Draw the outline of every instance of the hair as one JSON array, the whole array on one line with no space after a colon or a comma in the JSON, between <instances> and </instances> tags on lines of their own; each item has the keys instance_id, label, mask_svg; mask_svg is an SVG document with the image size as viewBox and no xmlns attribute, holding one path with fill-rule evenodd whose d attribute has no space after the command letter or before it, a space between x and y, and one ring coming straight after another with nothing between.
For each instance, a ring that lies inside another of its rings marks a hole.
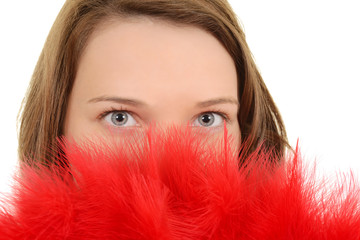
<instances>
[{"instance_id":1,"label":"hair","mask_svg":"<svg viewBox=\"0 0 360 240\"><path fill-rule=\"evenodd\" d=\"M107 20L115 18L143 16L166 21L171 23L195 26L208 32L220 41L234 60L238 76L238 97L240 105L238 116L242 139L247 142L246 149L242 149L243 154L250 153L260 145L272 150L278 155L282 155L288 145L285 128L280 114L256 66L246 41L244 33L229 3L225 0L67 0L61 10L52 27L36 66L20 110L19 144L18 153L22 162L26 162L30 159L48 164L54 163L50 161L48 148L56 145L57 139L63 135L65 116L80 57L86 45L88 39L96 27Z\"/></svg>"}]
</instances>

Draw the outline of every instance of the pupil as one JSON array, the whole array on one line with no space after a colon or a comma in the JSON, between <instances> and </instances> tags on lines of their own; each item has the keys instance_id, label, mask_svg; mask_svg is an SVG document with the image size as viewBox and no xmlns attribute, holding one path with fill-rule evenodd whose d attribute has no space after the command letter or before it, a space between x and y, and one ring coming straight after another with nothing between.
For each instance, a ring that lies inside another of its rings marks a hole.
<instances>
[{"instance_id":1,"label":"pupil","mask_svg":"<svg viewBox=\"0 0 360 240\"><path fill-rule=\"evenodd\" d=\"M119 122L123 121L125 118L126 117L122 114L117 114L116 116L116 120Z\"/></svg>"},{"instance_id":2,"label":"pupil","mask_svg":"<svg viewBox=\"0 0 360 240\"><path fill-rule=\"evenodd\" d=\"M207 126L211 125L214 121L214 118L212 114L208 113L209 114L204 114L201 118L201 123L202 121L203 125Z\"/></svg>"},{"instance_id":3,"label":"pupil","mask_svg":"<svg viewBox=\"0 0 360 240\"><path fill-rule=\"evenodd\" d=\"M112 115L112 120L114 124L118 125L122 125L122 124L126 123L127 120L127 116L123 113L117 113Z\"/></svg>"},{"instance_id":4,"label":"pupil","mask_svg":"<svg viewBox=\"0 0 360 240\"><path fill-rule=\"evenodd\" d=\"M206 123L210 122L211 121L211 117L207 114L208 115L204 115L202 118L202 121Z\"/></svg>"}]
</instances>

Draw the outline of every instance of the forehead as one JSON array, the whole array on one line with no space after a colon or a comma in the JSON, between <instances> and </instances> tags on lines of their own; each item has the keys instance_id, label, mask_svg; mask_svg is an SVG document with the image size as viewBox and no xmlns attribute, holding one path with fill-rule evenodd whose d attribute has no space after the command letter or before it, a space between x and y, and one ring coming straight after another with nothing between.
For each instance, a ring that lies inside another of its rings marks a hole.
<instances>
[{"instance_id":1,"label":"forehead","mask_svg":"<svg viewBox=\"0 0 360 240\"><path fill-rule=\"evenodd\" d=\"M219 41L209 33L194 26L177 25L163 21L144 17L126 19L113 19L98 26L89 39L80 60L75 85L90 86L88 94L113 94L125 96L133 94L145 94L150 100L159 94L166 95L175 92L184 96L197 94L196 98L214 97L217 93L237 97L237 83L236 70L233 59Z\"/></svg>"}]
</instances>

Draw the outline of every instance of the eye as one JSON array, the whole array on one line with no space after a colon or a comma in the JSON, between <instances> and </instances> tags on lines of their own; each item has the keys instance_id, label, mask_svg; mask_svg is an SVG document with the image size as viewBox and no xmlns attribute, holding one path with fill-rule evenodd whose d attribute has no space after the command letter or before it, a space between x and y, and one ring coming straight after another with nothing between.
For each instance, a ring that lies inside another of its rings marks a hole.
<instances>
[{"instance_id":1,"label":"eye","mask_svg":"<svg viewBox=\"0 0 360 240\"><path fill-rule=\"evenodd\" d=\"M128 112L124 111L114 111L107 113L104 118L108 123L117 127L129 127L138 125L134 118Z\"/></svg>"},{"instance_id":2,"label":"eye","mask_svg":"<svg viewBox=\"0 0 360 240\"><path fill-rule=\"evenodd\" d=\"M209 112L201 114L196 120L195 119L194 126L207 127L216 127L222 125L224 118L221 114L210 112Z\"/></svg>"}]
</instances>

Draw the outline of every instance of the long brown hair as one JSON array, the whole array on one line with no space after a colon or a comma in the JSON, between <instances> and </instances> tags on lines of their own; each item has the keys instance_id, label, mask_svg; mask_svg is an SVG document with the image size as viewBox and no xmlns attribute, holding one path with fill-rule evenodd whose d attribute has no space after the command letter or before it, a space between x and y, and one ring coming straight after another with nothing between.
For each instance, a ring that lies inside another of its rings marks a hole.
<instances>
[{"instance_id":1,"label":"long brown hair","mask_svg":"<svg viewBox=\"0 0 360 240\"><path fill-rule=\"evenodd\" d=\"M146 16L159 19L177 24L196 26L210 33L220 41L234 60L237 69L238 79L238 97L240 104L238 119L243 140L247 142L248 148L242 150L249 153L257 147L260 143L265 147L273 149L277 154L282 155L287 144L286 131L280 114L255 64L247 44L244 33L240 26L232 9L226 0L67 0L60 12L49 34L36 66L21 108L18 155L24 161L29 158L46 162L49 146L54 146L57 140L63 133L65 115L77 68L78 61L90 35L99 24L107 19L112 18L139 16Z\"/></svg>"}]
</instances>

